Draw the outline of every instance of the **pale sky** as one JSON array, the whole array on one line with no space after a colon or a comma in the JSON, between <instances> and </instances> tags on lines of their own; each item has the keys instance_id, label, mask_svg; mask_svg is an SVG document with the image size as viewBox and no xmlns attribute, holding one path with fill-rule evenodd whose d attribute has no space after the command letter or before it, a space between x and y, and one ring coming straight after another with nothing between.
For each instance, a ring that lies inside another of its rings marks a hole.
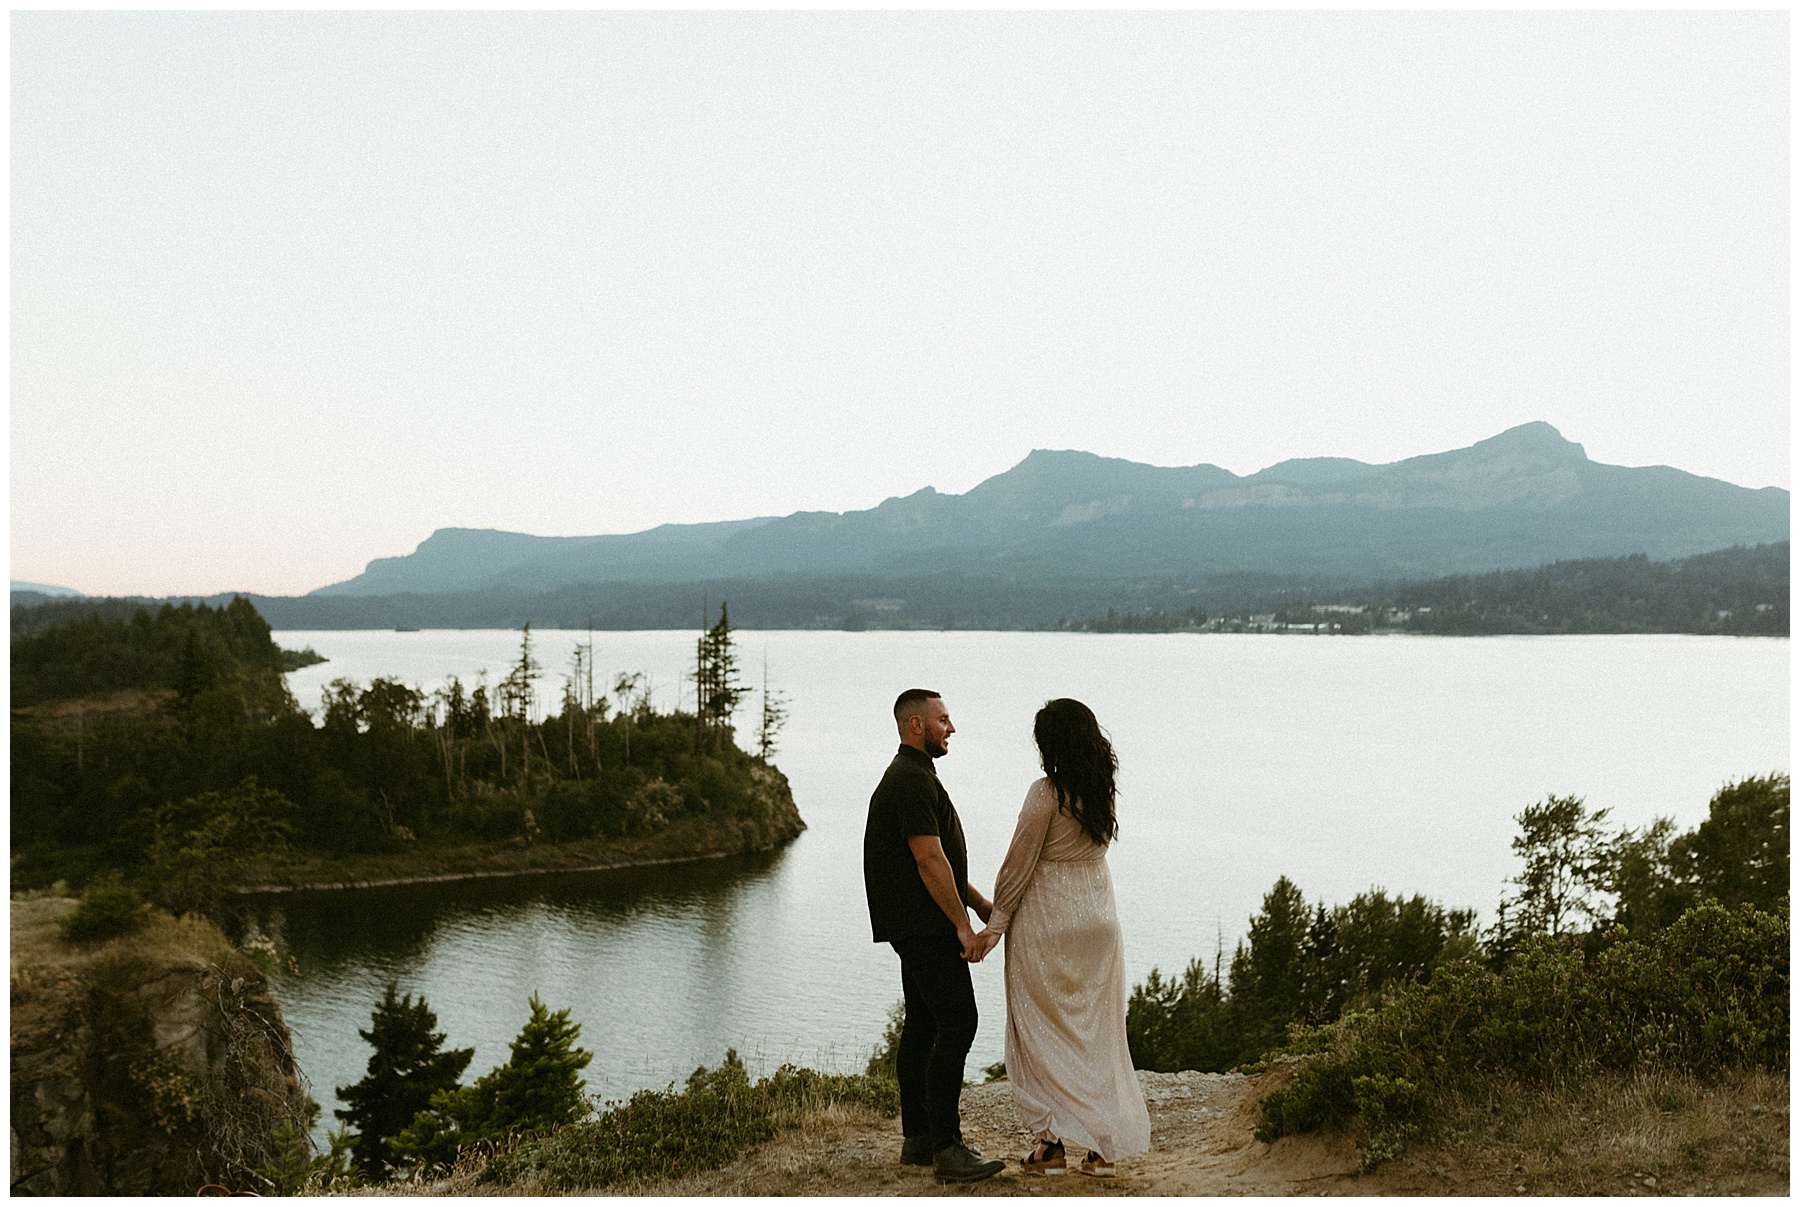
<instances>
[{"instance_id":1,"label":"pale sky","mask_svg":"<svg viewBox=\"0 0 1800 1207\"><path fill-rule=\"evenodd\" d=\"M1539 418L1611 464L1665 464L1749 486L1788 485L1788 18L1784 12L712 13L668 12L31 12L12 14L11 577L100 593L306 592L456 525L565 536L873 504L927 486L960 493L1041 446L1247 473L1288 457L1339 454L1377 463L1457 447Z\"/></svg>"}]
</instances>

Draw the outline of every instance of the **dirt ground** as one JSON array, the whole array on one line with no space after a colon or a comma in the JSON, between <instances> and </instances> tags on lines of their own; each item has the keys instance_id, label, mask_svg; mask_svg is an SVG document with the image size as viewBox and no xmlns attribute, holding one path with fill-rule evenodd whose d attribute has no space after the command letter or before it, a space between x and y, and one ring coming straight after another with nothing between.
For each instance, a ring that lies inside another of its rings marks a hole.
<instances>
[{"instance_id":1,"label":"dirt ground","mask_svg":"<svg viewBox=\"0 0 1800 1207\"><path fill-rule=\"evenodd\" d=\"M1033 1147L1029 1135L1020 1129L1008 1085L1004 1081L968 1088L961 1099L965 1140L984 1155L1007 1158L1008 1169L985 1182L961 1186L938 1186L929 1168L901 1166L897 1160L901 1139L898 1121L863 1111L829 1109L807 1127L786 1132L729 1168L639 1187L634 1192L652 1195L861 1195L1054 1196L1358 1194L1355 1155L1344 1137L1291 1137L1270 1146L1253 1140L1259 1098L1292 1075L1279 1066L1260 1075L1140 1072L1152 1121L1152 1151L1120 1162L1117 1178L1091 1178L1074 1171L1057 1177L1020 1173L1016 1159Z\"/></svg>"},{"instance_id":2,"label":"dirt ground","mask_svg":"<svg viewBox=\"0 0 1800 1207\"><path fill-rule=\"evenodd\" d=\"M1292 1066L1277 1065L1258 1075L1139 1072L1152 1120L1152 1151L1122 1162L1114 1179L1022 1174L1016 1159L1030 1149L1004 1081L971 1088L963 1096L964 1137L984 1155L1008 1158L1008 1170L974 1186L938 1186L928 1169L898 1165L899 1122L862 1111L832 1109L806 1127L785 1133L730 1168L639 1187L633 1193L658 1195L1261 1196L1788 1195L1788 1079L1761 1071L1726 1078L1704 1089L1683 1078L1598 1079L1576 1094L1516 1094L1464 1113L1441 1136L1366 1174L1359 1174L1352 1140L1343 1134L1295 1136L1267 1145L1253 1139L1260 1098L1292 1077Z\"/></svg>"}]
</instances>

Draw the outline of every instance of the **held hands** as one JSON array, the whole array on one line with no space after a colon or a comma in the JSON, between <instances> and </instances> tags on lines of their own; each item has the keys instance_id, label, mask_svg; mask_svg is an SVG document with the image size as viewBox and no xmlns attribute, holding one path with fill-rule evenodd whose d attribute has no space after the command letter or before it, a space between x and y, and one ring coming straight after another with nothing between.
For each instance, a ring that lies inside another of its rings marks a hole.
<instances>
[{"instance_id":1,"label":"held hands","mask_svg":"<svg viewBox=\"0 0 1800 1207\"><path fill-rule=\"evenodd\" d=\"M1001 942L1002 934L985 929L979 933L970 933L963 941L963 958L972 963L979 963Z\"/></svg>"}]
</instances>

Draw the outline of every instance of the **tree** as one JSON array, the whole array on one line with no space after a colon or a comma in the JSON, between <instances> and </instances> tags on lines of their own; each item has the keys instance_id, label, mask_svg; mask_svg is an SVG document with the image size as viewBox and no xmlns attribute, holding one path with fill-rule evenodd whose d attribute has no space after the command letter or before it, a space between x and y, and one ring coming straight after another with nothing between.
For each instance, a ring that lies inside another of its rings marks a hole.
<instances>
[{"instance_id":1,"label":"tree","mask_svg":"<svg viewBox=\"0 0 1800 1207\"><path fill-rule=\"evenodd\" d=\"M511 1059L466 1087L438 1092L393 1143L395 1151L407 1162L425 1166L451 1164L462 1148L514 1134L536 1132L578 1120L585 1112L584 1081L577 1075L592 1059L591 1053L574 1045L580 1031L565 1008L551 1014L535 994L529 1000L531 1016L511 1046Z\"/></svg>"},{"instance_id":2,"label":"tree","mask_svg":"<svg viewBox=\"0 0 1800 1207\"><path fill-rule=\"evenodd\" d=\"M151 877L159 901L175 911L204 911L212 908L222 894L233 887L245 861L287 850L297 807L277 790L261 787L255 776L248 776L227 793L208 792L158 806L152 814Z\"/></svg>"},{"instance_id":3,"label":"tree","mask_svg":"<svg viewBox=\"0 0 1800 1207\"><path fill-rule=\"evenodd\" d=\"M1302 892L1286 877L1282 875L1264 898L1261 912L1251 919L1247 947L1240 946L1230 969L1230 989L1242 1013L1244 1059L1255 1059L1285 1040L1287 1024L1301 1013L1304 973L1301 959L1310 921Z\"/></svg>"},{"instance_id":4,"label":"tree","mask_svg":"<svg viewBox=\"0 0 1800 1207\"><path fill-rule=\"evenodd\" d=\"M354 1085L337 1088L338 1095L348 1106L333 1113L358 1132L351 1150L354 1163L365 1176L377 1180L396 1159L388 1141L400 1134L420 1111L426 1110L435 1095L456 1090L460 1077L473 1057L474 1049L440 1050L446 1035L434 1030L438 1021L422 996L415 1004L410 994L396 998L397 984L389 982L383 1000L373 1010L370 1030L357 1033L374 1048L364 1078Z\"/></svg>"},{"instance_id":5,"label":"tree","mask_svg":"<svg viewBox=\"0 0 1800 1207\"><path fill-rule=\"evenodd\" d=\"M622 673L617 676L613 689L619 713L624 719L624 762L628 768L631 764L631 753L630 746L632 727L642 714L647 714L650 709L650 690L645 683L645 676L641 673Z\"/></svg>"},{"instance_id":6,"label":"tree","mask_svg":"<svg viewBox=\"0 0 1800 1207\"><path fill-rule=\"evenodd\" d=\"M760 719L757 734L759 760L766 764L776 747L777 734L785 727L788 717L787 699L784 694L778 691L771 692L768 683L767 659L765 654L761 697L762 703Z\"/></svg>"},{"instance_id":7,"label":"tree","mask_svg":"<svg viewBox=\"0 0 1800 1207\"><path fill-rule=\"evenodd\" d=\"M1579 915L1595 921L1599 915L1594 894L1604 888L1609 838L1601 825L1610 812L1606 808L1589 813L1582 798L1552 796L1514 816L1522 832L1512 840L1512 850L1526 861L1522 872L1510 881L1521 890L1505 902L1514 928L1522 934L1545 933L1560 937Z\"/></svg>"},{"instance_id":8,"label":"tree","mask_svg":"<svg viewBox=\"0 0 1800 1207\"><path fill-rule=\"evenodd\" d=\"M695 752L704 753L712 746L714 737L729 726L730 719L746 691L739 678L737 661L728 614L728 603L722 600L719 620L698 639L694 679L696 686L696 705Z\"/></svg>"},{"instance_id":9,"label":"tree","mask_svg":"<svg viewBox=\"0 0 1800 1207\"><path fill-rule=\"evenodd\" d=\"M1393 982L1426 979L1437 965L1447 959L1474 954L1473 910L1448 910L1420 895L1390 898L1382 889L1359 894L1347 904L1333 908L1332 916L1337 944L1335 983L1344 991L1336 1006L1340 1010L1370 999ZM1336 1017L1336 1009L1325 1016Z\"/></svg>"},{"instance_id":10,"label":"tree","mask_svg":"<svg viewBox=\"0 0 1800 1207\"><path fill-rule=\"evenodd\" d=\"M1227 997L1216 975L1195 958L1179 978L1164 979L1154 967L1144 983L1134 987L1127 1006L1127 1038L1135 1068L1166 1072L1189 1069L1220 1073L1238 1064L1244 1044L1239 1029L1241 1018L1236 1002Z\"/></svg>"},{"instance_id":11,"label":"tree","mask_svg":"<svg viewBox=\"0 0 1800 1207\"><path fill-rule=\"evenodd\" d=\"M1669 854L1679 876L1700 895L1713 897L1731 907L1745 902L1770 912L1789 895L1790 850L1788 822L1790 779L1784 772L1749 778L1723 787L1710 801L1708 819L1692 832L1673 841Z\"/></svg>"},{"instance_id":12,"label":"tree","mask_svg":"<svg viewBox=\"0 0 1800 1207\"><path fill-rule=\"evenodd\" d=\"M503 715L519 721L528 721L535 702L535 682L542 676L541 668L533 656L531 645L530 621L526 621L522 627L521 644L518 661L514 663L498 690Z\"/></svg>"},{"instance_id":13,"label":"tree","mask_svg":"<svg viewBox=\"0 0 1800 1207\"><path fill-rule=\"evenodd\" d=\"M185 632L174 681L177 697L183 705L191 705L198 695L213 685L219 677L215 660L207 649L199 627L190 627Z\"/></svg>"},{"instance_id":14,"label":"tree","mask_svg":"<svg viewBox=\"0 0 1800 1207\"><path fill-rule=\"evenodd\" d=\"M1670 850L1675 826L1671 818L1659 817L1642 830L1622 829L1607 846L1601 880L1603 889L1616 897L1612 924L1624 927L1632 938L1643 939L1669 926L1693 903L1694 889L1681 883L1675 873Z\"/></svg>"}]
</instances>

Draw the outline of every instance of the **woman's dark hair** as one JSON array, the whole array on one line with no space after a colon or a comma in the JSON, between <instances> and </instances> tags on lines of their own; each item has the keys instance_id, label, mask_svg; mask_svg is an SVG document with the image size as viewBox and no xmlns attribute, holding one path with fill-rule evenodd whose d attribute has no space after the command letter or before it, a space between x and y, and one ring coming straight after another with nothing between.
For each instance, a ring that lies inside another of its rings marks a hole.
<instances>
[{"instance_id":1,"label":"woman's dark hair","mask_svg":"<svg viewBox=\"0 0 1800 1207\"><path fill-rule=\"evenodd\" d=\"M1043 767L1057 795L1060 809L1073 818L1096 843L1106 845L1116 836L1117 826L1114 806L1117 759L1093 712L1082 703L1068 697L1048 701L1036 714L1033 728Z\"/></svg>"}]
</instances>

